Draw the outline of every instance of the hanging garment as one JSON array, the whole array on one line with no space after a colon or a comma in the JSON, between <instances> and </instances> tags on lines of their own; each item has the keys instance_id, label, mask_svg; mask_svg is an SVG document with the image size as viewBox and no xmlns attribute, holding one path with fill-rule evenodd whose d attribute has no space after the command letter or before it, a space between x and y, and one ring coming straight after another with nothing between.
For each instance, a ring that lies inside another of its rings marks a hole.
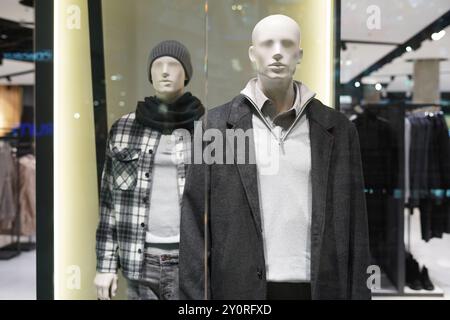
<instances>
[{"instance_id":1,"label":"hanging garment","mask_svg":"<svg viewBox=\"0 0 450 320\"><path fill-rule=\"evenodd\" d=\"M398 144L393 129L388 120L380 117L372 110L367 109L353 121L357 129L360 138L361 154L363 165L365 188L373 191L373 193L392 194L394 190L398 185Z\"/></svg>"},{"instance_id":2,"label":"hanging garment","mask_svg":"<svg viewBox=\"0 0 450 320\"><path fill-rule=\"evenodd\" d=\"M436 237L441 238L444 233L450 233L450 199L447 195L450 188L450 142L447 124L442 113L435 114L417 114L411 115L407 118L411 123L410 173L410 184L411 192L410 205L420 209L420 214L422 237L423 240L428 241L432 238Z\"/></svg>"},{"instance_id":3,"label":"hanging garment","mask_svg":"<svg viewBox=\"0 0 450 320\"><path fill-rule=\"evenodd\" d=\"M419 205L420 199L426 198L428 194L428 149L431 142L431 126L429 122L426 118L417 115L413 115L408 118L411 123L411 135L410 158L410 205L417 208Z\"/></svg>"},{"instance_id":4,"label":"hanging garment","mask_svg":"<svg viewBox=\"0 0 450 320\"><path fill-rule=\"evenodd\" d=\"M429 150L429 171L428 176L429 198L422 200L421 212L424 220L422 229L425 229L425 234L422 235L423 239L427 241L434 237L441 238L444 233L450 233L449 222L449 200L445 196L447 191L450 187L450 148L448 130L446 122L442 114L438 114L427 118L433 128L431 142Z\"/></svg>"},{"instance_id":5,"label":"hanging garment","mask_svg":"<svg viewBox=\"0 0 450 320\"><path fill-rule=\"evenodd\" d=\"M32 155L22 156L19 160L20 166L20 187L19 191L20 213L20 217L21 221L20 226L22 236L31 236L35 234L36 226L36 185L35 181L36 175L36 166L35 157Z\"/></svg>"},{"instance_id":6,"label":"hanging garment","mask_svg":"<svg viewBox=\"0 0 450 320\"><path fill-rule=\"evenodd\" d=\"M388 217L390 211L388 202L398 184L398 144L395 138L394 131L391 125L387 120L376 115L374 111L366 108L363 113L357 116L353 121L358 131L360 142L361 154L363 170L368 217L370 246L372 258L376 261L381 261L383 258L388 239L389 221Z\"/></svg>"},{"instance_id":7,"label":"hanging garment","mask_svg":"<svg viewBox=\"0 0 450 320\"><path fill-rule=\"evenodd\" d=\"M8 143L0 142L0 230L10 230L16 215L15 188L16 178L15 162L12 154L12 150Z\"/></svg>"},{"instance_id":8,"label":"hanging garment","mask_svg":"<svg viewBox=\"0 0 450 320\"><path fill-rule=\"evenodd\" d=\"M405 193L404 195L405 199L405 204L409 203L410 195L410 159L411 137L411 124L410 120L406 117L404 127L405 125L405 134L404 138L405 144L405 150L404 154L405 158L404 160L405 172L405 183L404 187Z\"/></svg>"}]
</instances>

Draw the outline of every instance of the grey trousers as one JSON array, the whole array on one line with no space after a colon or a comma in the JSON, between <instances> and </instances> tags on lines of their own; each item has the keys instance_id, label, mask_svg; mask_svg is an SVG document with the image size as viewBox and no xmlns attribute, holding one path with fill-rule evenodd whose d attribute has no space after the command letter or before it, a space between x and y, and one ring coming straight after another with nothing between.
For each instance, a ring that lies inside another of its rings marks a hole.
<instances>
[{"instance_id":1,"label":"grey trousers","mask_svg":"<svg viewBox=\"0 0 450 320\"><path fill-rule=\"evenodd\" d=\"M128 288L127 293L129 300L179 300L179 280L178 271L179 255L178 245L168 244L154 244L145 247L145 256L142 279L136 280L127 279Z\"/></svg>"}]
</instances>

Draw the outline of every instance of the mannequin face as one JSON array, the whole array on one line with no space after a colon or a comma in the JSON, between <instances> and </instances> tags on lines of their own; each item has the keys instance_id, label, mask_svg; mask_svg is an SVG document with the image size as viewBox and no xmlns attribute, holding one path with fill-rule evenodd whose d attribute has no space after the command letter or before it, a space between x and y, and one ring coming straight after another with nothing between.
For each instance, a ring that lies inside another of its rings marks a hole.
<instances>
[{"instance_id":1,"label":"mannequin face","mask_svg":"<svg viewBox=\"0 0 450 320\"><path fill-rule=\"evenodd\" d=\"M253 44L249 50L249 55L250 59L255 65L259 76L265 77L271 79L281 79L292 78L296 69L296 65L300 63L303 53L302 49L299 48L300 44L300 29L297 23L289 17L282 15L274 15L265 18L258 23L253 30L252 39Z\"/></svg>"},{"instance_id":2,"label":"mannequin face","mask_svg":"<svg viewBox=\"0 0 450 320\"><path fill-rule=\"evenodd\" d=\"M183 94L184 90L184 85L186 78L184 69L181 63L176 58L165 56L157 59L152 63L151 74L154 88L156 92L156 96L161 100L169 103L171 102Z\"/></svg>"}]
</instances>

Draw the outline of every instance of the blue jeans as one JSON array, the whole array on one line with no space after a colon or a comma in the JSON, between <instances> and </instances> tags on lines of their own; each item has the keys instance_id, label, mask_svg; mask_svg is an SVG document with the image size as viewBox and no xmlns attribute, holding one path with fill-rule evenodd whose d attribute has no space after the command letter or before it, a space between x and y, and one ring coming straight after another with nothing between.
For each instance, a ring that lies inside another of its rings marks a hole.
<instances>
[{"instance_id":1,"label":"blue jeans","mask_svg":"<svg viewBox=\"0 0 450 320\"><path fill-rule=\"evenodd\" d=\"M127 294L129 300L179 300L179 286L178 263L179 265L178 247L173 248L173 245L153 245L145 248L144 264L142 278L138 280L127 279L128 287Z\"/></svg>"}]
</instances>

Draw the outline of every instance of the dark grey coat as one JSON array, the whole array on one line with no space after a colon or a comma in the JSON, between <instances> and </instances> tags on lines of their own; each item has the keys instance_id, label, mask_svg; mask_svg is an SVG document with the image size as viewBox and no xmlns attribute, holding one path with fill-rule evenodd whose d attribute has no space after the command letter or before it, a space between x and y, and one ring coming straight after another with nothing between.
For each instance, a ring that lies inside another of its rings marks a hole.
<instances>
[{"instance_id":1,"label":"dark grey coat","mask_svg":"<svg viewBox=\"0 0 450 320\"><path fill-rule=\"evenodd\" d=\"M188 170L182 207L180 250L180 299L204 299L206 290L209 299L266 299L266 279L256 168L255 164L191 165ZM311 285L313 299L370 299L370 290L366 287L367 271L369 263L368 227L358 135L354 125L342 114L324 105L314 98L307 107L306 114L309 120L312 164ZM243 95L239 95L230 102L208 112L205 128L216 128L224 132L228 128L239 128L246 130L252 127L252 107ZM206 235L204 220L205 204L208 211L208 224ZM209 258L206 266L205 261L206 251ZM207 176L210 183L204 183Z\"/></svg>"}]
</instances>

